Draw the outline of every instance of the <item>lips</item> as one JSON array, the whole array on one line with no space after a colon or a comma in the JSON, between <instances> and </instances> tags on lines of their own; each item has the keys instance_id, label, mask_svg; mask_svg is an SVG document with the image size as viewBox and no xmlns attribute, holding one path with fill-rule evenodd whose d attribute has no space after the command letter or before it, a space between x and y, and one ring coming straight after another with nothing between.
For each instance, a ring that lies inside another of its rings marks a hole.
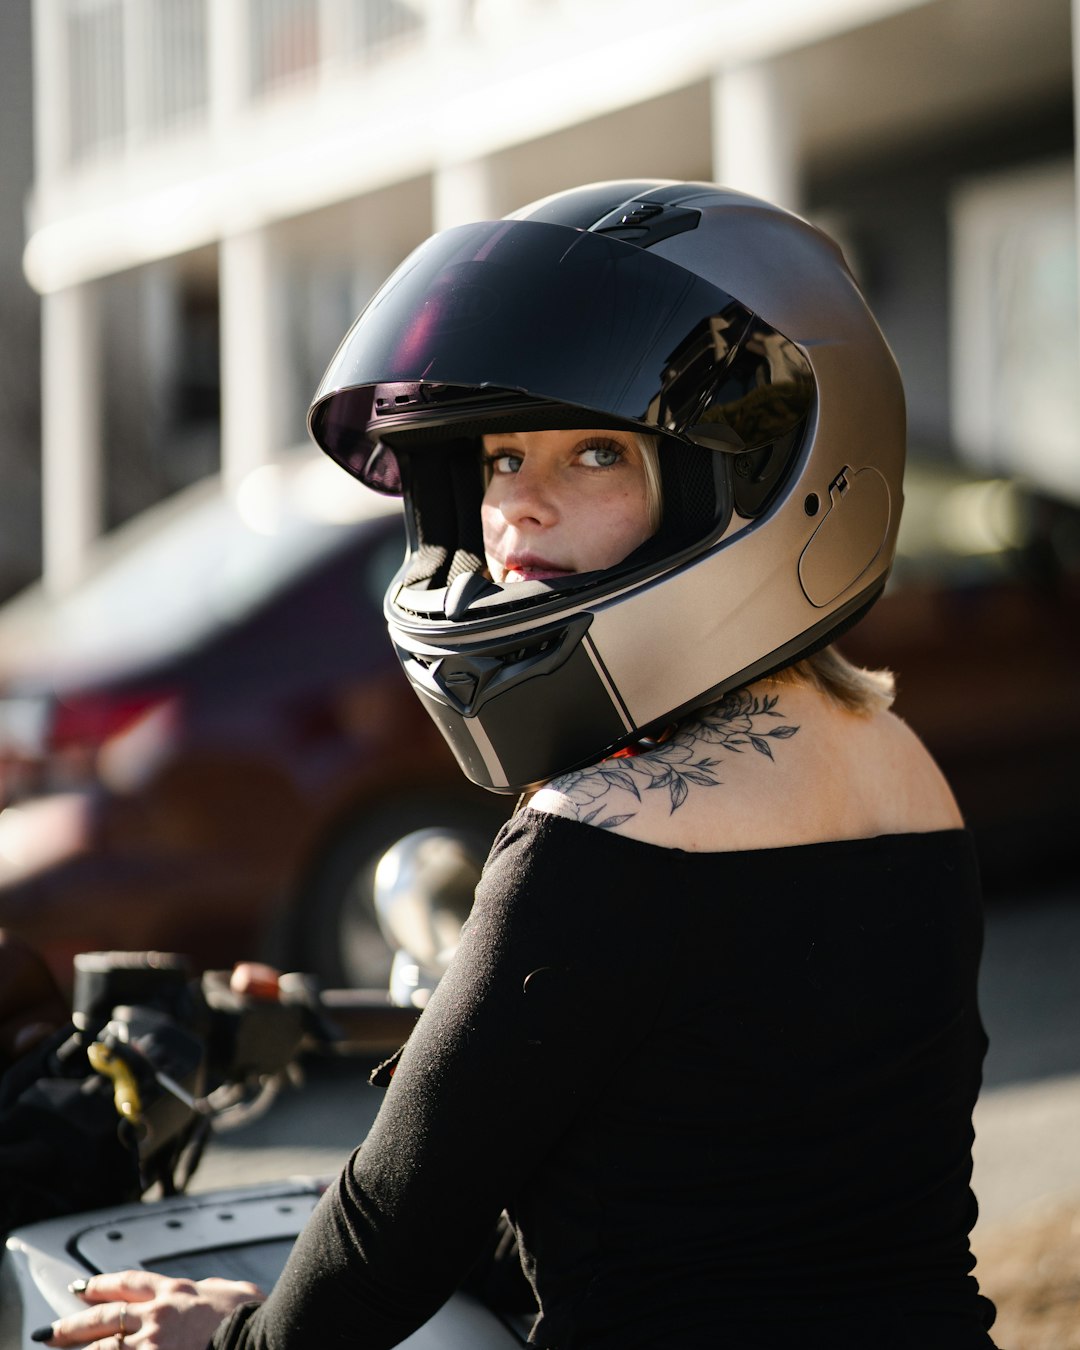
<instances>
[{"instance_id":1,"label":"lips","mask_svg":"<svg viewBox=\"0 0 1080 1350\"><path fill-rule=\"evenodd\" d=\"M535 555L525 554L509 556L503 563L503 584L516 582L544 580L573 575L573 569L562 567L554 562Z\"/></svg>"}]
</instances>

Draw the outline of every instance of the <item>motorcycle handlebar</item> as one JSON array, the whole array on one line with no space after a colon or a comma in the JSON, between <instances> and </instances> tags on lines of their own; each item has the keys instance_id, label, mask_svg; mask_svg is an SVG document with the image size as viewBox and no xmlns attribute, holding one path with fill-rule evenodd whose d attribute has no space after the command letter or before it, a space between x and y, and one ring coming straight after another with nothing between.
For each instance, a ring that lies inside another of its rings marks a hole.
<instances>
[{"instance_id":1,"label":"motorcycle handlebar","mask_svg":"<svg viewBox=\"0 0 1080 1350\"><path fill-rule=\"evenodd\" d=\"M301 1052L387 1058L409 1037L419 1010L395 1005L382 991L319 990L309 977L268 971L265 979L234 988L229 972L209 972L194 981L182 959L151 953L97 953L77 960L75 1004L70 1022L17 1061L0 1077L0 1168L19 1157L20 1181L0 1197L0 1232L36 1218L135 1199L156 1181L165 1195L187 1186L213 1121L222 1128L244 1123L271 1101L277 1086ZM57 1158L72 1159L71 1168L58 1167Z\"/></svg>"},{"instance_id":2,"label":"motorcycle handlebar","mask_svg":"<svg viewBox=\"0 0 1080 1350\"><path fill-rule=\"evenodd\" d=\"M292 1058L297 1050L345 1055L384 1055L395 1051L409 1035L421 1010L395 1004L385 990L321 989L309 975L293 972L281 974L264 967L237 967L246 973L253 968L257 977L241 979L238 987L235 972L206 972L201 979L201 995L213 1014L218 1014L217 1045L211 1045L211 1058L224 1073L266 1073L282 1067L282 1057ZM221 1044L223 1028L229 1044Z\"/></svg>"},{"instance_id":3,"label":"motorcycle handlebar","mask_svg":"<svg viewBox=\"0 0 1080 1350\"><path fill-rule=\"evenodd\" d=\"M340 1031L341 1039L330 1043L336 1053L376 1054L391 1053L407 1039L419 1015L420 1009L391 1004L388 994L381 991L346 989L320 991L317 1003L332 1026ZM312 1042L311 1049L325 1049L327 1044Z\"/></svg>"}]
</instances>

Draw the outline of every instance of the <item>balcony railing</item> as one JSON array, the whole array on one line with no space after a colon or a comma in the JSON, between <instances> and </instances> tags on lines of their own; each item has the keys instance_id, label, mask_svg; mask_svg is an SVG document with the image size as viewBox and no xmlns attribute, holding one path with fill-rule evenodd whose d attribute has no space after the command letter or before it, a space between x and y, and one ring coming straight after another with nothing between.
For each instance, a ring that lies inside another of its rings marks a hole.
<instances>
[{"instance_id":1,"label":"balcony railing","mask_svg":"<svg viewBox=\"0 0 1080 1350\"><path fill-rule=\"evenodd\" d=\"M423 41L426 30L425 6L405 0L250 0L249 14L250 70L249 92L255 98L273 95L291 84L314 80L344 66L369 64Z\"/></svg>"},{"instance_id":2,"label":"balcony railing","mask_svg":"<svg viewBox=\"0 0 1080 1350\"><path fill-rule=\"evenodd\" d=\"M425 42L434 12L452 10L465 25L472 7L466 0L455 8L452 0L36 0L49 10L53 36L47 68L50 86L65 91L64 146L58 162L74 169L94 160L109 159L206 125L212 115L214 66L224 59L235 88L229 101L234 107L267 101L308 84L347 76Z\"/></svg>"},{"instance_id":3,"label":"balcony railing","mask_svg":"<svg viewBox=\"0 0 1080 1350\"><path fill-rule=\"evenodd\" d=\"M209 95L208 64L207 0L63 0L62 48L68 93L67 160L72 164L119 152L132 145L157 140L198 123L207 115Z\"/></svg>"}]
</instances>

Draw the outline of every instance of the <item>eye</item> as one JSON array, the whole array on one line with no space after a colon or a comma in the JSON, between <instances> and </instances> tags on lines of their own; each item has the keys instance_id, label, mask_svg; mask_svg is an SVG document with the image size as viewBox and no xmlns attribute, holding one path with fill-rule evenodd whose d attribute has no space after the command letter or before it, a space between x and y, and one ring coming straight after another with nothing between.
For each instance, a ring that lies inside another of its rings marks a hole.
<instances>
[{"instance_id":1,"label":"eye","mask_svg":"<svg viewBox=\"0 0 1080 1350\"><path fill-rule=\"evenodd\" d=\"M513 454L508 451L493 451L484 455L484 462L492 474L513 474L518 472L523 461L523 456Z\"/></svg>"},{"instance_id":2,"label":"eye","mask_svg":"<svg viewBox=\"0 0 1080 1350\"><path fill-rule=\"evenodd\" d=\"M617 464L624 458L626 451L624 447L617 442L607 440L589 444L579 449L580 461L588 467L609 468Z\"/></svg>"}]
</instances>

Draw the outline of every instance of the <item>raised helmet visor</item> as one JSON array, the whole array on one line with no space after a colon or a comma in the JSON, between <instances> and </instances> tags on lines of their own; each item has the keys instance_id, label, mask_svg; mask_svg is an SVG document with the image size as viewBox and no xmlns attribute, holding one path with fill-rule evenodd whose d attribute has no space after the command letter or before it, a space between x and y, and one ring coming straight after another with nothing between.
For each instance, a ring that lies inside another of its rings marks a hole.
<instances>
[{"instance_id":1,"label":"raised helmet visor","mask_svg":"<svg viewBox=\"0 0 1080 1350\"><path fill-rule=\"evenodd\" d=\"M319 445L356 477L381 492L401 492L400 470L391 448L395 435L443 426L480 431L499 422L518 424L528 408L535 415L537 400L581 411L577 425L596 425L596 417L666 432L712 449L738 453L769 443L796 426L809 408L814 385L803 353L725 292L683 268L618 239L537 221L499 221L460 226L438 234L419 247L386 282L347 334L316 393L309 415L309 429Z\"/></svg>"}]
</instances>

